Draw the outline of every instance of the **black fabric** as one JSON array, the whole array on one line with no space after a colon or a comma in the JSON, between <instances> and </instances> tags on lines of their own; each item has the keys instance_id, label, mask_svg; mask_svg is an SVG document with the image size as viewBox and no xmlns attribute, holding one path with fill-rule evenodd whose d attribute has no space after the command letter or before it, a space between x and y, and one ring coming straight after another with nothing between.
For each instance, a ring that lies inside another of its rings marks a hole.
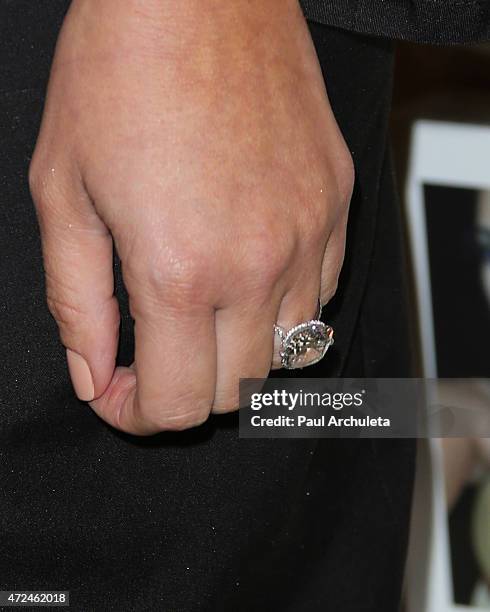
<instances>
[{"instance_id":1,"label":"black fabric","mask_svg":"<svg viewBox=\"0 0 490 612\"><path fill-rule=\"evenodd\" d=\"M300 0L302 7L307 18L322 23L361 33L417 42L437 44L474 43L490 40L490 0Z\"/></svg>"},{"instance_id":2,"label":"black fabric","mask_svg":"<svg viewBox=\"0 0 490 612\"><path fill-rule=\"evenodd\" d=\"M55 325L45 306L39 234L25 176L40 120L50 58L67 0L0 0L2 14L0 102L0 338L2 349L0 401L0 589L70 589L72 610L132 612L256 611L305 612L395 612L398 608L405 555L415 452L411 441L333 440L238 440L237 414L212 418L196 430L141 439L119 433L104 424L73 394ZM336 329L336 344L326 360L298 376L403 376L411 373L397 206L387 151L387 131L393 52L390 43L314 24L310 27L328 85L332 106L354 157L357 174L349 225L347 256L337 295L324 314ZM127 365L132 360L133 336L126 295L116 259L117 292L123 316L119 362Z\"/></svg>"}]
</instances>

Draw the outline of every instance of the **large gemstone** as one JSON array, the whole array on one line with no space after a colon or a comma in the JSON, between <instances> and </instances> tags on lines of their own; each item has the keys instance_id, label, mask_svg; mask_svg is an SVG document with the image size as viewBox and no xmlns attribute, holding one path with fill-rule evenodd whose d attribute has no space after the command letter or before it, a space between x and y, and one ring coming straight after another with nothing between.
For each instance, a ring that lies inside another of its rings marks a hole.
<instances>
[{"instance_id":1,"label":"large gemstone","mask_svg":"<svg viewBox=\"0 0 490 612\"><path fill-rule=\"evenodd\" d=\"M283 341L281 353L282 367L289 369L293 369L302 368L313 364L321 360L324 356L328 349L333 343L333 329L329 326L320 321L311 321L313 322L304 323L293 328L289 331Z\"/></svg>"}]
</instances>

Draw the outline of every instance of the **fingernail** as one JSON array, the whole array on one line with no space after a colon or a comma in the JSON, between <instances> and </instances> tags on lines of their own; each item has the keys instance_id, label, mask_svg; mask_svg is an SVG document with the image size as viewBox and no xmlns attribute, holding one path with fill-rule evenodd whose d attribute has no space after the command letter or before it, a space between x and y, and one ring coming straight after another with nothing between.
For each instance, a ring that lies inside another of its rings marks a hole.
<instances>
[{"instance_id":1,"label":"fingernail","mask_svg":"<svg viewBox=\"0 0 490 612\"><path fill-rule=\"evenodd\" d=\"M81 355L69 349L66 350L68 366L73 386L76 394L79 399L83 401L90 401L94 399L95 392L93 380L88 364Z\"/></svg>"}]
</instances>

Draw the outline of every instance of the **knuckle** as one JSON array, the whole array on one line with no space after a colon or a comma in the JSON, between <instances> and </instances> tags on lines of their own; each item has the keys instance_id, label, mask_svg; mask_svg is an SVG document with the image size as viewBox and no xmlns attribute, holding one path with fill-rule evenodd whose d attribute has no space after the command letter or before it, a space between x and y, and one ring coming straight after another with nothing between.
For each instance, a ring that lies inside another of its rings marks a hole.
<instances>
[{"instance_id":1,"label":"knuckle","mask_svg":"<svg viewBox=\"0 0 490 612\"><path fill-rule=\"evenodd\" d=\"M205 290L208 272L203 257L199 257L194 253L181 250L172 250L166 249L162 251L162 245L158 245L148 245L144 248L146 255L140 258L133 256L131 266L133 271L132 275L144 280L152 294L159 296L163 294L167 297L178 296L186 300Z\"/></svg>"},{"instance_id":2,"label":"knuckle","mask_svg":"<svg viewBox=\"0 0 490 612\"><path fill-rule=\"evenodd\" d=\"M60 326L70 328L76 326L85 315L81 308L74 304L62 299L50 292L47 293L47 303L49 311Z\"/></svg>"},{"instance_id":3,"label":"knuckle","mask_svg":"<svg viewBox=\"0 0 490 612\"><path fill-rule=\"evenodd\" d=\"M250 284L267 289L275 285L284 273L290 264L293 255L295 251L295 240L290 228L285 230L284 232L270 231L255 237L247 249L247 257L242 258L240 266L240 272L242 276Z\"/></svg>"}]
</instances>

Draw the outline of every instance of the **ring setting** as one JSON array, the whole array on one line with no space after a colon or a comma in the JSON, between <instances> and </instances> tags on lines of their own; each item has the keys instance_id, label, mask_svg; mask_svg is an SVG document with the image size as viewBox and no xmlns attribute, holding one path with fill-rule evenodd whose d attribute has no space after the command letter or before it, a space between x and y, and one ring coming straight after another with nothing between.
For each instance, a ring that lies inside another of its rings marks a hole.
<instances>
[{"instance_id":1,"label":"ring setting","mask_svg":"<svg viewBox=\"0 0 490 612\"><path fill-rule=\"evenodd\" d=\"M287 331L277 325L274 326L274 330L279 336L281 343L279 354L282 367L286 369L294 369L301 368L312 365L320 361L325 355L330 346L334 343L333 332L333 328L320 320L321 312L321 305L317 318L309 321L298 324Z\"/></svg>"}]
</instances>

